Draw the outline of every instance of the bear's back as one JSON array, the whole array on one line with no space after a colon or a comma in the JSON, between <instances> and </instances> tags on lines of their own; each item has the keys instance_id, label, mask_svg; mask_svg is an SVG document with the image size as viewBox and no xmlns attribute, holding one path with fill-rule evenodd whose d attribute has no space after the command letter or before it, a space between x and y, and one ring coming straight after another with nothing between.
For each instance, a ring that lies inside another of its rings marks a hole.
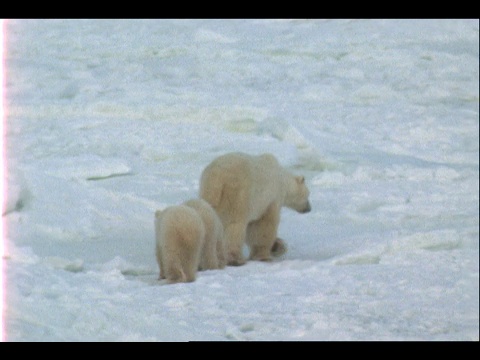
<instances>
[{"instance_id":1,"label":"bear's back","mask_svg":"<svg viewBox=\"0 0 480 360\"><path fill-rule=\"evenodd\" d=\"M202 199L192 199L185 202L185 205L192 208L199 214L203 221L206 227L206 232L212 232L215 225L214 221L217 216L215 211L208 202Z\"/></svg>"},{"instance_id":2,"label":"bear's back","mask_svg":"<svg viewBox=\"0 0 480 360\"><path fill-rule=\"evenodd\" d=\"M184 205L174 205L176 206L171 206L162 211L159 217L156 215L158 231L163 235L164 241L173 242L187 246L196 246L197 243L202 242L205 235L205 228L202 220L199 214L191 207Z\"/></svg>"},{"instance_id":3,"label":"bear's back","mask_svg":"<svg viewBox=\"0 0 480 360\"><path fill-rule=\"evenodd\" d=\"M215 159L205 168L204 172L214 171L216 172L242 174L248 174L259 169L276 169L280 166L275 156L269 153L258 155L252 155L241 152L232 152L220 156Z\"/></svg>"}]
</instances>

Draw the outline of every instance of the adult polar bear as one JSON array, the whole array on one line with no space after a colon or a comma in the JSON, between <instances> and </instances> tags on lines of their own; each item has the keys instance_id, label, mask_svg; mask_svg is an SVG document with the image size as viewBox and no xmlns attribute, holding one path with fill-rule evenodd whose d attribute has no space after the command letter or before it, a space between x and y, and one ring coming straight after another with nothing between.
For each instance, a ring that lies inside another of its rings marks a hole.
<instances>
[{"instance_id":1,"label":"adult polar bear","mask_svg":"<svg viewBox=\"0 0 480 360\"><path fill-rule=\"evenodd\" d=\"M239 152L226 154L215 159L202 172L200 183L200 197L210 203L220 217L224 227L227 250L228 264L236 266L243 265L246 261L242 253L244 242L250 247L250 259L255 260L268 261L272 259L272 253L281 252L280 248L284 246L283 241L277 238L281 207L286 206L300 213L310 212L311 208L308 198L309 192L303 176L295 176L282 167L271 153L254 156Z\"/></svg>"}]
</instances>

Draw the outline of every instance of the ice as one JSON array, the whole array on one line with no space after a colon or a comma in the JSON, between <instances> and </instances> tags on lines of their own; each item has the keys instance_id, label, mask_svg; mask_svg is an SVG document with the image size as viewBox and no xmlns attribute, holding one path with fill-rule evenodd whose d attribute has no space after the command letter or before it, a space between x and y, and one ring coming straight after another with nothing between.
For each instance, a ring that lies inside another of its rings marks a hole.
<instances>
[{"instance_id":1,"label":"ice","mask_svg":"<svg viewBox=\"0 0 480 360\"><path fill-rule=\"evenodd\" d=\"M225 36L218 33L217 32L205 29L199 29L195 34L195 40L201 42L208 42L229 43L234 43L236 40Z\"/></svg>"},{"instance_id":2,"label":"ice","mask_svg":"<svg viewBox=\"0 0 480 360\"><path fill-rule=\"evenodd\" d=\"M6 227L4 266L6 273L5 333L7 341L179 341L202 340L239 341L266 340L479 340L479 59L478 20L6 20L6 107L7 195L3 216ZM245 266L199 272L194 283L169 285L159 280L154 251L153 212L197 196L201 171L213 158L231 151L274 154L291 172L306 176L313 211L303 215L284 208L278 235L287 242L288 253L271 263L249 262Z\"/></svg>"}]
</instances>

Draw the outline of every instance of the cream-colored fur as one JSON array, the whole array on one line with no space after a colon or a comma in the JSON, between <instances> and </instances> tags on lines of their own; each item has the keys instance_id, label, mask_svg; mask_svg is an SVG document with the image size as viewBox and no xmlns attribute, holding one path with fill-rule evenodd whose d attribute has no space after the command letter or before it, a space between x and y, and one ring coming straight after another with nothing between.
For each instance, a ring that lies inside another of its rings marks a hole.
<instances>
[{"instance_id":1,"label":"cream-colored fur","mask_svg":"<svg viewBox=\"0 0 480 360\"><path fill-rule=\"evenodd\" d=\"M287 246L283 239L277 238L276 239L273 246L272 247L271 252L272 256L277 257L279 257L283 255L287 252Z\"/></svg>"},{"instance_id":2,"label":"cream-colored fur","mask_svg":"<svg viewBox=\"0 0 480 360\"><path fill-rule=\"evenodd\" d=\"M277 239L277 232L280 219L280 210L284 205L301 213L310 212L310 204L308 200L309 193L303 176L295 176L282 167L274 156L270 154L255 156L242 153L229 153L214 160L203 171L200 183L200 197L210 203L219 216L224 227L228 265L242 265L246 261L242 253L243 244L247 243L250 249L250 259L267 261L271 260L272 253L276 255L286 252L286 246L282 239Z\"/></svg>"},{"instance_id":3,"label":"cream-colored fur","mask_svg":"<svg viewBox=\"0 0 480 360\"><path fill-rule=\"evenodd\" d=\"M171 206L162 211L156 210L155 215L156 256L160 271L160 279L166 279L168 283L189 282L195 281L196 277L196 273L200 263L201 253L203 247L205 235L205 227L202 219L198 213L190 207L185 205L178 205L176 206Z\"/></svg>"},{"instance_id":4,"label":"cream-colored fur","mask_svg":"<svg viewBox=\"0 0 480 360\"><path fill-rule=\"evenodd\" d=\"M224 233L223 226L217 214L208 202L202 199L192 199L184 203L186 205L193 208L199 214L203 221L205 226L205 239L201 255L199 270L222 269L226 266L226 252L224 242Z\"/></svg>"}]
</instances>

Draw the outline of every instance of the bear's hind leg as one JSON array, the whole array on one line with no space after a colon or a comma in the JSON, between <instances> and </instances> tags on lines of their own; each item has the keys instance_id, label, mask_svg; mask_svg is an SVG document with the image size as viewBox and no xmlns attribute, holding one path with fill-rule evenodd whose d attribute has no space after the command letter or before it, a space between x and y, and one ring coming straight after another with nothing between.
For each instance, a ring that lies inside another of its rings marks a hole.
<instances>
[{"instance_id":1,"label":"bear's hind leg","mask_svg":"<svg viewBox=\"0 0 480 360\"><path fill-rule=\"evenodd\" d=\"M184 269L185 275L185 282L194 282L196 279L197 269L199 268L200 262L201 250L202 250L200 246L195 246L197 247L192 248L190 252L186 253L184 256L184 260L182 268ZM199 239L198 244L202 246L203 238L201 242Z\"/></svg>"},{"instance_id":2,"label":"bear's hind leg","mask_svg":"<svg viewBox=\"0 0 480 360\"><path fill-rule=\"evenodd\" d=\"M200 263L199 270L210 270L219 268L219 262L217 254L217 249L216 238L211 234L210 237L205 239L205 243L202 250L202 254Z\"/></svg>"},{"instance_id":3,"label":"bear's hind leg","mask_svg":"<svg viewBox=\"0 0 480 360\"><path fill-rule=\"evenodd\" d=\"M167 283L171 284L183 282L187 282L187 277L184 271L180 267L177 267L173 268L169 268L167 272L165 277L167 281Z\"/></svg>"},{"instance_id":4,"label":"bear's hind leg","mask_svg":"<svg viewBox=\"0 0 480 360\"><path fill-rule=\"evenodd\" d=\"M171 284L183 282L187 282L188 270L185 266L185 262L183 258L178 254L173 254L170 252L171 257L164 260L168 260L164 264L165 276L167 283Z\"/></svg>"},{"instance_id":5,"label":"bear's hind leg","mask_svg":"<svg viewBox=\"0 0 480 360\"><path fill-rule=\"evenodd\" d=\"M156 255L157 263L159 267L159 280L165 279L165 267L164 263L165 261L162 257L162 251L160 246L158 244L156 247Z\"/></svg>"},{"instance_id":6,"label":"bear's hind leg","mask_svg":"<svg viewBox=\"0 0 480 360\"><path fill-rule=\"evenodd\" d=\"M228 265L235 266L240 266L245 264L246 260L242 253L244 241L245 241L246 229L245 225L242 223L233 223L235 224L230 224L225 227L225 238L228 242L228 248L227 253Z\"/></svg>"},{"instance_id":7,"label":"bear's hind leg","mask_svg":"<svg viewBox=\"0 0 480 360\"><path fill-rule=\"evenodd\" d=\"M217 253L218 263L219 269L223 269L226 265L227 263L227 259L223 230L221 233L217 235L216 249Z\"/></svg>"}]
</instances>

